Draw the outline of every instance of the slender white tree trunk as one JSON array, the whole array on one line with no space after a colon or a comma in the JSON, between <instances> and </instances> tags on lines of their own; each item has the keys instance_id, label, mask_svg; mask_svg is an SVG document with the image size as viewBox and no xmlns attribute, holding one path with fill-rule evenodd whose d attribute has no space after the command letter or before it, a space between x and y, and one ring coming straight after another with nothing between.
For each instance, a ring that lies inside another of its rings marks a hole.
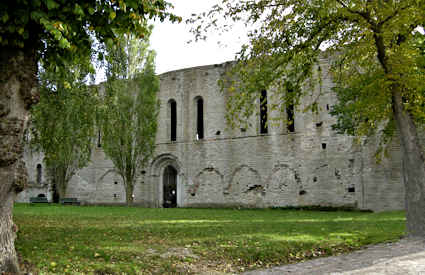
<instances>
[{"instance_id":1,"label":"slender white tree trunk","mask_svg":"<svg viewBox=\"0 0 425 275\"><path fill-rule=\"evenodd\" d=\"M30 106L37 101L38 97L36 90L36 80L37 64L35 61L35 52L27 49L21 50L0 47L0 273L8 273L15 274L19 273L19 268L14 243L16 237L17 227L13 224L12 216L13 204L17 194L25 188L27 180L27 175L25 165L22 160L23 148L23 135L26 123L28 111Z\"/></svg>"}]
</instances>

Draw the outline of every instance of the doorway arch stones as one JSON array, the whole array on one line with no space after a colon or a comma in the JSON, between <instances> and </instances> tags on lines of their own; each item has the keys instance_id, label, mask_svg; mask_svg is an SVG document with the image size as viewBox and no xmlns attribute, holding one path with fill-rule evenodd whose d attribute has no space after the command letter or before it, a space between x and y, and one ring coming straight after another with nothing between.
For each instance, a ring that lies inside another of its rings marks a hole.
<instances>
[{"instance_id":1,"label":"doorway arch stones","mask_svg":"<svg viewBox=\"0 0 425 275\"><path fill-rule=\"evenodd\" d=\"M177 207L183 206L184 196L184 191L183 184L184 174L182 171L182 166L180 162L177 157L171 154L167 153L158 156L152 161L150 173L152 180L153 185L156 192L154 192L154 200L157 207L163 207L163 200L164 196L163 192L164 172L166 167L170 166L174 168L177 172Z\"/></svg>"}]
</instances>

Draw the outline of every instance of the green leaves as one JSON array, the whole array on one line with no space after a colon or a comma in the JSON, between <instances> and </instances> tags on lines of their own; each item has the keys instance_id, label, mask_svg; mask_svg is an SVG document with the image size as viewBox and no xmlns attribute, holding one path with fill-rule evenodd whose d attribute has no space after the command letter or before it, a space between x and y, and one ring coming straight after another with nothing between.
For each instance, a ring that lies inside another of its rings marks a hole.
<instances>
[{"instance_id":1,"label":"green leaves","mask_svg":"<svg viewBox=\"0 0 425 275\"><path fill-rule=\"evenodd\" d=\"M133 33L138 37L142 37L149 31L146 27L146 19L156 17L162 19L168 18L172 21L177 21L178 18L167 11L169 5L165 0L147 1L124 0L110 1L92 1L78 0L74 1L56 0L33 0L29 1L18 1L14 4L0 3L0 46L17 47L21 48L25 45L34 47L33 52L42 54L44 63L48 63L61 65L67 61L73 60L75 56L89 58L92 50L91 42L94 35L101 44L108 39L114 39L114 33Z\"/></svg>"},{"instance_id":2,"label":"green leaves","mask_svg":"<svg viewBox=\"0 0 425 275\"><path fill-rule=\"evenodd\" d=\"M141 170L152 155L155 147L155 139L157 128L157 117L159 109L156 96L159 89L159 78L155 75L154 64L154 53L148 49L149 45L148 38L141 40L132 35L123 34L119 36L116 44L111 42L108 44L105 58L107 65L107 74L108 80L105 86L105 96L100 115L100 127L102 131L103 148L108 157L112 160L126 187L127 199L131 199L132 189Z\"/></svg>"},{"instance_id":3,"label":"green leaves","mask_svg":"<svg viewBox=\"0 0 425 275\"><path fill-rule=\"evenodd\" d=\"M112 10L109 14L109 18L112 20L114 20L116 17L116 13L113 11Z\"/></svg>"},{"instance_id":4,"label":"green leaves","mask_svg":"<svg viewBox=\"0 0 425 275\"><path fill-rule=\"evenodd\" d=\"M93 145L92 140L95 135L95 128L96 106L98 106L97 91L86 85L85 80L89 71L88 66L82 61L75 60L75 63L69 63L67 67L57 66L43 67L43 71L40 76L40 80L41 84L40 89L41 99L38 105L32 109L32 124L34 132L34 137L31 141L34 148L41 150L44 154L44 160L50 175L62 190L66 190L66 186L68 182L77 170L87 165L90 158Z\"/></svg>"},{"instance_id":5,"label":"green leaves","mask_svg":"<svg viewBox=\"0 0 425 275\"><path fill-rule=\"evenodd\" d=\"M1 19L3 23L5 23L9 20L9 16L6 12L4 15L2 15Z\"/></svg>"},{"instance_id":6,"label":"green leaves","mask_svg":"<svg viewBox=\"0 0 425 275\"><path fill-rule=\"evenodd\" d=\"M46 4L49 11L50 10L57 9L59 6L59 4L53 0L46 0Z\"/></svg>"},{"instance_id":7,"label":"green leaves","mask_svg":"<svg viewBox=\"0 0 425 275\"><path fill-rule=\"evenodd\" d=\"M89 14L92 15L95 13L95 9L93 7L89 7L88 10Z\"/></svg>"},{"instance_id":8,"label":"green leaves","mask_svg":"<svg viewBox=\"0 0 425 275\"><path fill-rule=\"evenodd\" d=\"M419 96L425 89L425 72L423 64L423 51L413 42L422 39L415 37L414 29L425 22L424 1L409 0L403 1L350 1L314 0L305 2L296 0L279 1L275 0L249 1L226 0L203 14L193 16L189 22L194 23L192 30L196 38L201 38L211 31L226 31L232 28L233 23L241 21L247 26L255 26L248 31L249 42L243 46L237 57L237 62L221 82L222 90L229 96L227 118L232 125L243 124L256 112L261 90L272 88L275 100L271 107L282 111L291 100L288 95L288 82L296 92L292 94L297 104L308 95L313 97L311 91L322 89L324 77L332 79L336 86L339 103L333 112L338 118L337 129L358 135L373 134L374 130L381 131L392 118L391 88L395 83L403 87L403 96L406 100L405 107L418 119L425 116L419 114L425 103L423 97ZM305 111L314 111L316 102L314 99L309 106L302 106ZM223 17L230 19L220 26ZM280 115L276 119L285 119ZM323 66L325 70L318 70ZM319 92L313 95L320 96Z\"/></svg>"}]
</instances>

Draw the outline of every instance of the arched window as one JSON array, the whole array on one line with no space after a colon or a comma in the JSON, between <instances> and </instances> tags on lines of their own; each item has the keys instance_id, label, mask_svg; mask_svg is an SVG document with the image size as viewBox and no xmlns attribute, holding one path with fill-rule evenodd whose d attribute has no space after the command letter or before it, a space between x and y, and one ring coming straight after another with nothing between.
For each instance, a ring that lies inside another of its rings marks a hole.
<instances>
[{"instance_id":1,"label":"arched window","mask_svg":"<svg viewBox=\"0 0 425 275\"><path fill-rule=\"evenodd\" d=\"M199 139L203 139L204 137L204 103L202 97L198 97L195 99L197 111L197 122L196 126L197 132L196 131L198 140Z\"/></svg>"},{"instance_id":2,"label":"arched window","mask_svg":"<svg viewBox=\"0 0 425 275\"><path fill-rule=\"evenodd\" d=\"M263 134L267 134L268 132L268 119L267 100L267 92L268 91L264 90L262 92L261 90L260 103L260 133Z\"/></svg>"},{"instance_id":3,"label":"arched window","mask_svg":"<svg viewBox=\"0 0 425 275\"><path fill-rule=\"evenodd\" d=\"M169 102L170 118L171 131L170 132L170 140L172 141L176 141L177 139L177 104L175 100L171 99Z\"/></svg>"},{"instance_id":4,"label":"arched window","mask_svg":"<svg viewBox=\"0 0 425 275\"><path fill-rule=\"evenodd\" d=\"M41 164L37 164L37 176L36 181L37 179L37 184L41 184L42 180L42 166Z\"/></svg>"}]
</instances>

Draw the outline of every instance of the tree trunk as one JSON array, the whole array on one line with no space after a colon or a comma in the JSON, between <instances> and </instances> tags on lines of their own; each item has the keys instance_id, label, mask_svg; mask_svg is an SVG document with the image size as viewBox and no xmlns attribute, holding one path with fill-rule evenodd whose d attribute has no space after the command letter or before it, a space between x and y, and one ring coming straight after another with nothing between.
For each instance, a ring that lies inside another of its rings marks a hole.
<instances>
[{"instance_id":1,"label":"tree trunk","mask_svg":"<svg viewBox=\"0 0 425 275\"><path fill-rule=\"evenodd\" d=\"M425 237L425 166L422 148L419 142L416 127L412 119L403 107L402 97L399 89L396 87L393 91L393 110L395 118L400 134L401 150L403 161L403 176L405 188L405 200L407 216L407 232L409 237Z\"/></svg>"},{"instance_id":2,"label":"tree trunk","mask_svg":"<svg viewBox=\"0 0 425 275\"><path fill-rule=\"evenodd\" d=\"M12 218L12 212L14 200L17 192L14 189L13 184L15 171L16 167L0 167L0 177L2 181L0 188L1 192L0 196L3 198L0 204L0 274L4 274L2 272L14 274L19 273L19 268L17 260L17 256L15 251L14 242L16 235L17 228L14 224ZM25 179L23 178L22 184L25 184ZM16 162L17 164L21 162Z\"/></svg>"},{"instance_id":3,"label":"tree trunk","mask_svg":"<svg viewBox=\"0 0 425 275\"><path fill-rule=\"evenodd\" d=\"M66 179L62 178L57 178L57 190L59 195L59 199L62 199L66 197L67 184Z\"/></svg>"},{"instance_id":4,"label":"tree trunk","mask_svg":"<svg viewBox=\"0 0 425 275\"><path fill-rule=\"evenodd\" d=\"M127 206L131 206L133 205L134 197L133 199L134 184L131 182L127 181L124 183L126 195L126 200Z\"/></svg>"},{"instance_id":5,"label":"tree trunk","mask_svg":"<svg viewBox=\"0 0 425 275\"><path fill-rule=\"evenodd\" d=\"M14 200L17 194L25 188L27 180L27 175L25 165L22 160L23 148L23 135L29 109L31 105L37 101L38 97L36 87L36 80L37 64L35 60L36 54L34 50L17 50L12 48L0 47L0 273L9 273L14 274L19 273L19 268L14 245L17 229L12 220L12 213Z\"/></svg>"},{"instance_id":6,"label":"tree trunk","mask_svg":"<svg viewBox=\"0 0 425 275\"><path fill-rule=\"evenodd\" d=\"M50 179L51 177L52 183L52 187L53 192L57 194L59 200L66 197L67 183L65 173L66 170L61 166L58 165L53 167L52 166L48 167L48 171ZM56 201L53 198L52 201Z\"/></svg>"}]
</instances>

